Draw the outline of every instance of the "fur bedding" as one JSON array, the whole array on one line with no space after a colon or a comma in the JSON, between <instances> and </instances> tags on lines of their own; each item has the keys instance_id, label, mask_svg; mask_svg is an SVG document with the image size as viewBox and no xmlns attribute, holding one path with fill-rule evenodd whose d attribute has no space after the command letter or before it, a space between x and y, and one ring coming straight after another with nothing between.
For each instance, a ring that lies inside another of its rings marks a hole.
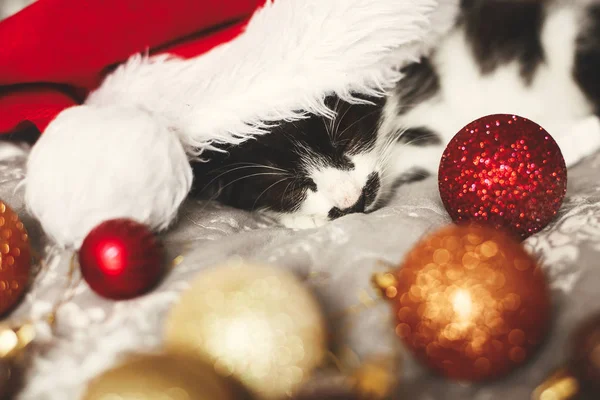
<instances>
[{"instance_id":1,"label":"fur bedding","mask_svg":"<svg viewBox=\"0 0 600 400\"><path fill-rule=\"evenodd\" d=\"M383 268L379 261L398 263L413 244L424 234L450 221L440 201L435 178L400 187L388 206L368 215L354 214L314 230L291 231L254 214L209 203L187 202L175 227L164 237L170 257L183 256L182 261L159 287L146 296L131 301L117 302L100 299L75 275L72 286L67 291L70 254L62 253L49 246L32 219L21 213L37 247L48 255L48 268L40 272L22 304L10 317L13 322L28 317L39 318L61 300L67 300L59 311L54 331L43 323L37 324L40 337L34 348L32 363L20 400L63 400L78 399L86 381L128 352L159 349L164 320L169 307L198 272L233 257L243 257L288 268L299 274L314 291L330 318L376 296L370 285L371 274ZM550 338L534 360L505 379L492 384L467 386L448 382L433 376L412 362L395 336L389 306L382 302L376 302L357 313L347 313L336 324L347 322L348 329L336 331L335 347L350 350L363 360L401 352L404 378L397 398L414 400L513 399L529 399L531 391L548 373L564 361L569 333L581 320L600 309L600 271L597 267L600 247L600 153L583 161L570 172L567 198L558 218L542 232L528 239L526 245L542 262L552 284L554 304L554 323ZM19 210L23 210L23 197L15 188L24 176L25 154L12 151L4 144L1 153L12 157L0 165L0 197Z\"/></svg>"}]
</instances>

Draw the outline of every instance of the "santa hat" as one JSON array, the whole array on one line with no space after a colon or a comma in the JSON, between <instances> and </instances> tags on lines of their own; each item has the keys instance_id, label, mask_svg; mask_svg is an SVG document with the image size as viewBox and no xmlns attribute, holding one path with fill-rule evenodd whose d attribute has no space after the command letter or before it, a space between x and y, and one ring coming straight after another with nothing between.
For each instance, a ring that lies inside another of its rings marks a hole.
<instances>
[{"instance_id":1,"label":"santa hat","mask_svg":"<svg viewBox=\"0 0 600 400\"><path fill-rule=\"evenodd\" d=\"M9 131L20 120L30 120L46 130L30 152L24 197L30 212L40 220L43 228L59 245L77 248L90 230L104 220L120 217L132 218L159 230L170 225L190 188L192 177L188 159L224 143L238 143L251 137L267 133L269 124L303 117L306 112L328 115L332 112L323 105L323 96L334 93L351 102L357 94L381 95L401 78L398 66L418 59L452 24L459 0L296 0L231 0L207 3L190 0L170 0L167 7L162 0L41 0L0 25L0 41L11 40L9 46L0 49L0 58L9 61L0 65L0 84L54 82L65 86L35 87L19 86L8 96L0 97L0 106L9 104L13 118L5 118L0 130ZM234 24L203 39L194 38L167 51L171 55L149 56L149 51L213 25L230 22ZM85 94L98 83L106 69L133 54L130 58L108 75L81 105L76 105L78 92ZM245 27L245 17L258 7ZM31 103L37 103L44 112L36 112Z\"/></svg>"}]
</instances>

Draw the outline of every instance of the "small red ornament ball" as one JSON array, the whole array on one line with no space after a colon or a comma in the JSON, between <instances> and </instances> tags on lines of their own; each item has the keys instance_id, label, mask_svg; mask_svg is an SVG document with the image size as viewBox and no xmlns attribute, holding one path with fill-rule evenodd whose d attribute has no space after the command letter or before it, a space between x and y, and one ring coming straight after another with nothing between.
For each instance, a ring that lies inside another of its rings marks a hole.
<instances>
[{"instance_id":1,"label":"small red ornament ball","mask_svg":"<svg viewBox=\"0 0 600 400\"><path fill-rule=\"evenodd\" d=\"M544 275L534 260L512 236L489 227L452 225L427 236L413 248L393 275L392 289L386 290L386 297L392 301L396 319L396 333L418 360L444 376L463 381L477 381L502 377L530 358L548 332L550 316L550 294Z\"/></svg>"},{"instance_id":2,"label":"small red ornament ball","mask_svg":"<svg viewBox=\"0 0 600 400\"><path fill-rule=\"evenodd\" d=\"M27 286L29 280L31 267L31 252L29 238L26 229L16 213L7 205L0 200L0 315L4 315L14 308L21 298Z\"/></svg>"},{"instance_id":3,"label":"small red ornament ball","mask_svg":"<svg viewBox=\"0 0 600 400\"><path fill-rule=\"evenodd\" d=\"M541 126L525 118L513 115L499 114L484 117L470 123L454 136L444 151L439 168L438 182L441 198L447 211L455 222L476 221L508 230L523 239L543 229L556 215L566 194L567 174L565 163L557 143Z\"/></svg>"},{"instance_id":4,"label":"small red ornament ball","mask_svg":"<svg viewBox=\"0 0 600 400\"><path fill-rule=\"evenodd\" d=\"M90 287L101 296L112 299L126 299L135 297L144 293L151 289L161 277L164 269L163 248L159 241L145 225L128 219L115 219L104 222L92 230L85 239L79 251L79 262L82 275Z\"/></svg>"}]
</instances>

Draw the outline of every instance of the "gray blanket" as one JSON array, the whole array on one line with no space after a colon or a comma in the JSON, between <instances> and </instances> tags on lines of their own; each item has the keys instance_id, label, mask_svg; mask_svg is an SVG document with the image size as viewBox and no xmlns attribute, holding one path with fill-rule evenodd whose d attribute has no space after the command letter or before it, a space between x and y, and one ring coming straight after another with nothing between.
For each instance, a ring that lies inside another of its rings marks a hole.
<instances>
[{"instance_id":1,"label":"gray blanket","mask_svg":"<svg viewBox=\"0 0 600 400\"><path fill-rule=\"evenodd\" d=\"M190 201L182 208L178 223L163 236L170 256L181 261L160 286L147 295L130 301L114 302L97 297L76 274L71 281L68 277L70 254L58 251L44 238L37 225L23 210L22 193L14 190L24 176L23 167L26 153L0 163L0 197L20 212L37 248L45 255L47 265L37 275L23 302L7 319L16 322L26 318L36 319L38 336L33 348L33 359L27 374L27 384L19 398L23 400L63 400L78 399L87 381L129 352L160 349L165 317L170 307L199 271L219 264L232 257L241 257L293 270L317 296L324 310L330 317L344 315L334 326L349 328L334 331L336 348L361 360L400 352L403 356L403 380L397 398L414 400L445 399L528 399L532 390L546 374L565 360L565 347L570 331L588 315L600 309L600 271L597 267L600 247L600 155L587 159L570 171L568 196L558 218L544 231L527 240L526 247L542 260L553 289L554 323L550 337L534 360L505 379L491 384L468 386L449 382L434 376L413 362L395 335L389 305L378 301L370 284L371 274L382 269L381 262L398 263L410 248L423 234L450 222L439 198L435 178L400 187L389 205L369 215L349 215L317 229L302 231L288 230L261 216L209 203ZM41 320L53 307L62 301L54 328ZM360 303L365 305L353 314L345 311Z\"/></svg>"}]
</instances>

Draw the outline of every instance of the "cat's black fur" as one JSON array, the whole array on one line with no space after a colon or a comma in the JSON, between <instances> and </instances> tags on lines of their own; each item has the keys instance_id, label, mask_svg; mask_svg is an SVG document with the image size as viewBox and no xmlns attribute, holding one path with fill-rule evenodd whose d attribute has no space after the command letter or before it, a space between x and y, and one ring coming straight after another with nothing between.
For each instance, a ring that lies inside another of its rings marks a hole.
<instances>
[{"instance_id":1,"label":"cat's black fur","mask_svg":"<svg viewBox=\"0 0 600 400\"><path fill-rule=\"evenodd\" d=\"M588 7L586 25L577 38L577 46L575 58L574 77L583 91L591 102L596 105L595 113L600 116L600 4L593 4Z\"/></svg>"},{"instance_id":2,"label":"cat's black fur","mask_svg":"<svg viewBox=\"0 0 600 400\"><path fill-rule=\"evenodd\" d=\"M496 70L498 66L517 60L521 67L521 74L527 83L531 83L537 67L544 61L544 53L540 36L543 21L544 7L545 0L516 1L512 0L480 0L478 1L463 2L463 12L459 20L459 24L464 24L466 34L471 46L473 54L483 74L488 74Z\"/></svg>"},{"instance_id":3,"label":"cat's black fur","mask_svg":"<svg viewBox=\"0 0 600 400\"><path fill-rule=\"evenodd\" d=\"M407 85L399 84L395 89L395 93L399 100L397 114L402 115L410 111L417 105L435 96L440 90L440 85L439 78L433 66L428 58L423 58L417 63L413 63L408 65L401 70L404 76L403 82L411 82Z\"/></svg>"},{"instance_id":4,"label":"cat's black fur","mask_svg":"<svg viewBox=\"0 0 600 400\"><path fill-rule=\"evenodd\" d=\"M318 190L315 184L307 175L307 158L313 162L345 170L352 170L354 166L347 156L360 151L370 150L375 144L384 99L370 99L372 104L349 104L333 97L328 97L325 102L328 107L337 110L339 118L333 122L325 118L312 116L293 122L283 122L274 127L269 134L248 140L241 145L224 147L222 152L211 153L209 162L195 162L193 168L195 177L192 194L219 200L231 206L249 210L267 209L278 212L287 212L296 210L308 190ZM379 189L375 178L365 193L363 203L369 202L373 195L370 191ZM332 210L332 217L344 215L349 210ZM356 210L364 211L364 205L357 204Z\"/></svg>"}]
</instances>

